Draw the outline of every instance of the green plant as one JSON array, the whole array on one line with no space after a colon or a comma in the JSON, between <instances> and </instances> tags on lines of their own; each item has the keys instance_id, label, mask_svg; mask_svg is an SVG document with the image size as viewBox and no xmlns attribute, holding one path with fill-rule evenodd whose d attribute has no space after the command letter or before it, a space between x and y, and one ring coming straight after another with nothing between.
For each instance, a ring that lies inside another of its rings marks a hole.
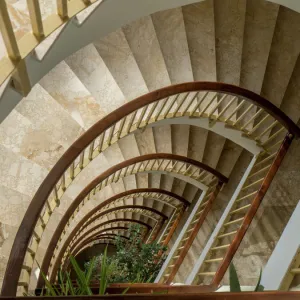
<instances>
[{"instance_id":1,"label":"green plant","mask_svg":"<svg viewBox=\"0 0 300 300\"><path fill-rule=\"evenodd\" d=\"M241 292L241 288L237 273L233 263L230 264L229 273L230 291L231 292ZM260 292L264 290L264 287L260 284L261 280L262 270L260 270L260 273L258 281L254 290L254 292Z\"/></svg>"},{"instance_id":2,"label":"green plant","mask_svg":"<svg viewBox=\"0 0 300 300\"><path fill-rule=\"evenodd\" d=\"M167 248L162 246L157 243L151 243L147 244L143 243L141 228L139 225L132 225L129 229L129 240L125 240L118 236L115 241L117 250L115 255L108 257L107 260L110 266L107 271L107 277L110 283L117 283L134 282L138 283L147 282L153 282L159 271L165 259L165 252ZM95 268L93 274L98 275L101 264L102 256L96 258ZM85 267L88 269L93 261L91 261L86 263ZM158 260L157 255L161 250L163 254Z\"/></svg>"},{"instance_id":3,"label":"green plant","mask_svg":"<svg viewBox=\"0 0 300 300\"><path fill-rule=\"evenodd\" d=\"M93 295L90 285L92 279L92 275L95 268L96 259L95 257L90 261L89 266L85 271L81 270L81 269L76 260L73 256L70 256L70 261L76 275L76 284L73 283L70 276L70 272L63 272L59 269L58 276L58 284L52 284L48 279L43 272L41 274L45 282L45 288L40 295L47 296L65 296L69 295L73 296L88 295ZM107 294L106 293L108 282L109 266L107 256L107 248L106 246L101 262L101 268L96 279L99 281L99 287L98 294L101 295ZM123 294L127 292L128 288L124 290ZM28 294L23 294L26 296L31 296Z\"/></svg>"}]
</instances>

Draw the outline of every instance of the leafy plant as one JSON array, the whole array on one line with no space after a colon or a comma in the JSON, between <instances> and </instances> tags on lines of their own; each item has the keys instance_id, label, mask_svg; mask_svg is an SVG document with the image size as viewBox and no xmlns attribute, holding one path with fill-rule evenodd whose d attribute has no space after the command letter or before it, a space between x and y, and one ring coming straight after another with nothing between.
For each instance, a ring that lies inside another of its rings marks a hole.
<instances>
[{"instance_id":1,"label":"leafy plant","mask_svg":"<svg viewBox=\"0 0 300 300\"><path fill-rule=\"evenodd\" d=\"M107 284L116 282L120 283L125 282L131 283L144 282L153 282L161 267L165 258L165 253L157 260L157 255L159 251L165 252L166 248L156 243L148 244L144 244L142 238L141 229L139 225L137 226L131 226L129 230L130 236L129 240L125 241L118 236L116 239L117 253L112 256L107 256L107 247L102 255L92 258L85 266L83 271L73 256L69 257L71 265L75 273L76 279L76 284L71 279L70 272L64 272L59 269L58 276L58 283L54 284L50 283L47 277L42 272L41 274L45 282L45 288L40 295L47 296L64 296L69 295L73 296L92 295L91 284L92 280L99 282L98 294L103 295L107 293ZM128 291L129 287L123 291L123 294Z\"/></svg>"},{"instance_id":2,"label":"leafy plant","mask_svg":"<svg viewBox=\"0 0 300 300\"><path fill-rule=\"evenodd\" d=\"M231 292L241 292L241 288L237 273L233 263L230 264L229 273L230 291ZM254 292L260 292L264 290L264 287L259 283L261 282L262 270L260 270L260 273L258 281L254 290Z\"/></svg>"},{"instance_id":3,"label":"leafy plant","mask_svg":"<svg viewBox=\"0 0 300 300\"><path fill-rule=\"evenodd\" d=\"M86 295L94 295L90 287L91 281L93 278L92 274L95 268L96 259L95 257L90 261L89 266L85 271L82 270L73 256L70 256L70 261L76 275L76 286L72 281L70 276L70 272L63 272L59 269L58 276L58 284L52 284L48 279L43 272L41 274L45 282L45 289L43 289L41 295L46 296L65 296L69 295L73 296ZM107 248L106 246L101 262L101 269L96 279L99 281L99 287L98 294L101 295L107 294L106 293L108 282L108 273L109 267L107 253ZM31 296L28 294L23 294L26 296ZM127 292L128 288L122 293Z\"/></svg>"},{"instance_id":4,"label":"leafy plant","mask_svg":"<svg viewBox=\"0 0 300 300\"><path fill-rule=\"evenodd\" d=\"M110 283L140 282L153 282L159 271L165 259L165 252L167 248L162 246L157 243L153 243L147 244L143 243L141 228L139 225L132 225L129 229L129 240L125 240L120 237L116 237L116 246L117 250L115 255L108 257L107 260L109 267L107 270L107 278ZM93 274L97 275L102 264L101 262L102 256L96 258L95 268ZM91 261L85 264L86 269L90 268ZM162 250L163 255L159 258L156 255Z\"/></svg>"}]
</instances>

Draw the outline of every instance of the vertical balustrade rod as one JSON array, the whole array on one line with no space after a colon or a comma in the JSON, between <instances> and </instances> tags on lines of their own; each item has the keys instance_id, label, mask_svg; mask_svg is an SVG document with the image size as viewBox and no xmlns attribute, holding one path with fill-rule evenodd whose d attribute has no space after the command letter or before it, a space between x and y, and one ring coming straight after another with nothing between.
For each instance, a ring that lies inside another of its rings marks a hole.
<instances>
[{"instance_id":1,"label":"vertical balustrade rod","mask_svg":"<svg viewBox=\"0 0 300 300\"><path fill-rule=\"evenodd\" d=\"M10 19L9 14L7 8L6 1L2 0L1 2L0 0L0 27L4 43L5 43L6 48L8 56L12 59L16 61L20 59L20 54L18 46L16 39Z\"/></svg>"},{"instance_id":2,"label":"vertical balustrade rod","mask_svg":"<svg viewBox=\"0 0 300 300\"><path fill-rule=\"evenodd\" d=\"M39 0L27 0L27 4L31 22L32 30L32 31L36 38L41 39L44 37L44 33L42 17L40 7Z\"/></svg>"},{"instance_id":3,"label":"vertical balustrade rod","mask_svg":"<svg viewBox=\"0 0 300 300\"><path fill-rule=\"evenodd\" d=\"M63 19L64 19L68 18L68 1L66 0L57 0L57 12L59 16Z\"/></svg>"}]
</instances>

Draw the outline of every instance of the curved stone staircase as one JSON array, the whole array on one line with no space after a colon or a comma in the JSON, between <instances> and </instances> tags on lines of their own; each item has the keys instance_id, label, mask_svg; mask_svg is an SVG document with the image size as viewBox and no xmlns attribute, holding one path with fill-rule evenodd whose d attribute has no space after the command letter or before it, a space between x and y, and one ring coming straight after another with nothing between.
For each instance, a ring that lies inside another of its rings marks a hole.
<instances>
[{"instance_id":1,"label":"curved stone staircase","mask_svg":"<svg viewBox=\"0 0 300 300\"><path fill-rule=\"evenodd\" d=\"M4 275L5 268L16 232L29 203L48 172L74 141L100 119L131 100L154 90L173 84L192 81L217 81L237 85L260 94L278 107L297 124L300 117L299 93L300 79L300 18L299 14L285 7L261 0L209 0L152 14L134 21L75 52L57 65L35 85L27 96L17 105L0 125L1 194L1 265L0 276ZM111 145L93 160L73 181L60 200L60 206L54 210L39 243L35 258L41 264L56 226L75 197L97 176L116 164L141 155L157 153L170 153L185 156L203 162L229 178L228 184L224 186L190 250L174 281L184 282L232 195L252 157L248 147L237 143L209 129L204 129L191 121L186 123L174 122L159 122L124 137ZM298 172L299 142L295 139L234 259L242 284L253 285L256 280L260 267L265 265L298 200L295 188L300 177ZM80 219L103 200L124 191L139 188L159 188L182 196L192 204L199 198L202 191L189 180L154 171L130 175L108 186L95 196L95 201L87 202L72 221L61 242L61 246ZM126 205L144 205L160 211L169 216L171 212L169 205L139 197L126 200ZM152 224L148 217L134 212L120 212L111 218L131 218ZM34 288L36 284L36 263L31 273L30 288ZM170 243L170 247L178 234L179 228Z\"/></svg>"}]
</instances>

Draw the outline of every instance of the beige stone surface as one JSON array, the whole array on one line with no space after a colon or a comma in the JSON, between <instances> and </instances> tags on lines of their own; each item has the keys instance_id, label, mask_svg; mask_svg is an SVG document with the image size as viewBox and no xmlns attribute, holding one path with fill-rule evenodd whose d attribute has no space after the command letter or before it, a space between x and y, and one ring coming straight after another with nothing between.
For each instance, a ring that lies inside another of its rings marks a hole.
<instances>
[{"instance_id":1,"label":"beige stone surface","mask_svg":"<svg viewBox=\"0 0 300 300\"><path fill-rule=\"evenodd\" d=\"M191 64L188 47L186 34L182 12L181 8L177 8L171 10L161 11L156 13L152 15L152 19L164 58L167 68L169 74L170 80L172 84L177 83L188 81L193 81L193 77Z\"/></svg>"},{"instance_id":2,"label":"beige stone surface","mask_svg":"<svg viewBox=\"0 0 300 300\"><path fill-rule=\"evenodd\" d=\"M219 161L217 165L216 169L224 175L228 177L229 177L237 161L243 150L243 148L238 145L227 139L226 140Z\"/></svg>"},{"instance_id":3,"label":"beige stone surface","mask_svg":"<svg viewBox=\"0 0 300 300\"><path fill-rule=\"evenodd\" d=\"M123 31L120 29L110 34L101 40L94 42L94 45L122 91L127 101L129 101L139 96L148 92L148 88L147 87L129 46L124 35Z\"/></svg>"},{"instance_id":4,"label":"beige stone surface","mask_svg":"<svg viewBox=\"0 0 300 300\"><path fill-rule=\"evenodd\" d=\"M215 81L217 76L216 71L215 37L214 18L214 8L212 0L210 0L197 3L181 7L182 9L188 44L194 80L211 81Z\"/></svg>"},{"instance_id":5,"label":"beige stone surface","mask_svg":"<svg viewBox=\"0 0 300 300\"><path fill-rule=\"evenodd\" d=\"M167 175L162 175L161 178L161 188L166 190L171 191L172 189L173 183L175 178Z\"/></svg>"},{"instance_id":6,"label":"beige stone surface","mask_svg":"<svg viewBox=\"0 0 300 300\"><path fill-rule=\"evenodd\" d=\"M137 141L138 137L133 134L129 134L131 135L126 136L118 141L118 144L123 156L125 160L127 160L131 158L136 157L140 155L140 152L138 147L138 143Z\"/></svg>"},{"instance_id":7,"label":"beige stone surface","mask_svg":"<svg viewBox=\"0 0 300 300\"><path fill-rule=\"evenodd\" d=\"M111 166L108 162L104 154L102 153L96 157L92 162L83 169L79 175L77 175L77 176L69 187L67 191L68 196L72 198L75 198L87 184L91 182L94 178L98 176L106 170Z\"/></svg>"},{"instance_id":8,"label":"beige stone surface","mask_svg":"<svg viewBox=\"0 0 300 300\"><path fill-rule=\"evenodd\" d=\"M187 188L184 191L182 195L183 197L184 198L192 203L193 200L197 198L198 200L199 196L198 198L198 193L199 189L198 188L194 186L189 184L188 186L187 184Z\"/></svg>"},{"instance_id":9,"label":"beige stone surface","mask_svg":"<svg viewBox=\"0 0 300 300\"><path fill-rule=\"evenodd\" d=\"M19 226L26 211L31 199L30 196L21 193L5 186L0 185L0 216L1 224L5 224L10 226L17 227Z\"/></svg>"},{"instance_id":10,"label":"beige stone surface","mask_svg":"<svg viewBox=\"0 0 300 300\"><path fill-rule=\"evenodd\" d=\"M46 145L49 143L49 151L56 152L54 151L60 150L57 159L83 132L82 127L75 121L71 117L39 84L36 84L27 97L22 100L15 108L17 112L18 112L32 122L36 129L40 131L37 135L36 139L43 137L45 140ZM33 147L31 155L34 156L38 156L41 154L37 151L33 151ZM46 140L50 141L46 143ZM55 145L52 144L52 140Z\"/></svg>"},{"instance_id":11,"label":"beige stone surface","mask_svg":"<svg viewBox=\"0 0 300 300\"><path fill-rule=\"evenodd\" d=\"M194 126L190 126L189 140L188 157L192 158L199 161L202 161L204 153L206 143L208 134L208 131L202 128Z\"/></svg>"},{"instance_id":12,"label":"beige stone surface","mask_svg":"<svg viewBox=\"0 0 300 300\"><path fill-rule=\"evenodd\" d=\"M298 56L297 62L290 80L285 93L284 96L280 109L286 114L296 123L298 123L300 116L300 63L300 59Z\"/></svg>"},{"instance_id":13,"label":"beige stone surface","mask_svg":"<svg viewBox=\"0 0 300 300\"><path fill-rule=\"evenodd\" d=\"M300 52L300 15L293 11L283 7L280 7L277 19L274 36L272 42L269 58L262 89L262 95L277 106L280 106L282 100Z\"/></svg>"},{"instance_id":14,"label":"beige stone surface","mask_svg":"<svg viewBox=\"0 0 300 300\"><path fill-rule=\"evenodd\" d=\"M0 159L1 169L0 171L1 185L11 189L17 191L22 194L32 197L46 175L48 173L46 169L27 159L23 157L12 152L0 144Z\"/></svg>"},{"instance_id":15,"label":"beige stone surface","mask_svg":"<svg viewBox=\"0 0 300 300\"><path fill-rule=\"evenodd\" d=\"M143 130L139 130L134 133L135 134L138 147L139 151L141 155L157 152L155 144L153 129L154 128L149 127Z\"/></svg>"},{"instance_id":16,"label":"beige stone surface","mask_svg":"<svg viewBox=\"0 0 300 300\"><path fill-rule=\"evenodd\" d=\"M87 129L103 117L104 117L107 112L105 108L95 100L89 91L72 70L63 60L45 76L41 79L40 84L69 114L79 125L85 129ZM88 63L86 63L86 68L88 67ZM74 58L73 61L78 62Z\"/></svg>"},{"instance_id":17,"label":"beige stone surface","mask_svg":"<svg viewBox=\"0 0 300 300\"><path fill-rule=\"evenodd\" d=\"M154 127L153 130L154 139L157 153L172 153L172 149L171 130L171 125L163 125L165 126Z\"/></svg>"},{"instance_id":18,"label":"beige stone surface","mask_svg":"<svg viewBox=\"0 0 300 300\"><path fill-rule=\"evenodd\" d=\"M59 141L54 140L51 135L46 133L45 130L36 125L27 118L14 109L5 120L0 124L0 143L8 149L48 169L52 167L63 153L66 150Z\"/></svg>"},{"instance_id":19,"label":"beige stone surface","mask_svg":"<svg viewBox=\"0 0 300 300\"><path fill-rule=\"evenodd\" d=\"M171 129L172 147L172 153L175 154L185 156L188 154L189 140L190 126L186 125L183 125L178 124L174 125L171 125Z\"/></svg>"},{"instance_id":20,"label":"beige stone surface","mask_svg":"<svg viewBox=\"0 0 300 300\"><path fill-rule=\"evenodd\" d=\"M147 188L148 186L148 173L139 173L135 175L137 184L137 188Z\"/></svg>"},{"instance_id":21,"label":"beige stone surface","mask_svg":"<svg viewBox=\"0 0 300 300\"><path fill-rule=\"evenodd\" d=\"M226 138L215 133L209 130L208 134L204 152L203 160L201 161L206 164L214 168L216 168L217 165L223 150L226 139Z\"/></svg>"},{"instance_id":22,"label":"beige stone surface","mask_svg":"<svg viewBox=\"0 0 300 300\"><path fill-rule=\"evenodd\" d=\"M7 224L1 223L0 226L0 244L1 248L0 251L0 255L4 258L8 259L11 249L13 243L18 229L18 226L11 226Z\"/></svg>"},{"instance_id":23,"label":"beige stone surface","mask_svg":"<svg viewBox=\"0 0 300 300\"><path fill-rule=\"evenodd\" d=\"M273 36L278 13L279 7L278 5L262 0L248 0L246 3L246 10L245 25L243 43L243 48L241 72L241 86L251 90L257 93L260 93L263 82Z\"/></svg>"},{"instance_id":24,"label":"beige stone surface","mask_svg":"<svg viewBox=\"0 0 300 300\"><path fill-rule=\"evenodd\" d=\"M185 189L188 184L188 183L177 178L174 178L173 183L172 190L171 190L172 192L181 196L183 193Z\"/></svg>"},{"instance_id":25,"label":"beige stone surface","mask_svg":"<svg viewBox=\"0 0 300 300\"><path fill-rule=\"evenodd\" d=\"M152 21L151 16L146 16L123 27L123 31L125 35L127 41L141 72L149 91L155 90L162 87L170 85L170 81L163 55L161 51L160 47Z\"/></svg>"},{"instance_id":26,"label":"beige stone surface","mask_svg":"<svg viewBox=\"0 0 300 300\"><path fill-rule=\"evenodd\" d=\"M65 61L77 77L82 83L97 102L100 107L98 112L96 111L91 114L98 114L98 120L104 116L103 113L108 114L125 103L125 97L110 71L101 57L93 44L90 44L65 59Z\"/></svg>"},{"instance_id":27,"label":"beige stone surface","mask_svg":"<svg viewBox=\"0 0 300 300\"><path fill-rule=\"evenodd\" d=\"M230 0L226 1L220 0L215 0L214 3L215 27L216 49L217 75L217 80L223 82L239 85L240 81L240 74L242 54L243 44L244 25L245 21L246 4L246 0Z\"/></svg>"}]
</instances>

